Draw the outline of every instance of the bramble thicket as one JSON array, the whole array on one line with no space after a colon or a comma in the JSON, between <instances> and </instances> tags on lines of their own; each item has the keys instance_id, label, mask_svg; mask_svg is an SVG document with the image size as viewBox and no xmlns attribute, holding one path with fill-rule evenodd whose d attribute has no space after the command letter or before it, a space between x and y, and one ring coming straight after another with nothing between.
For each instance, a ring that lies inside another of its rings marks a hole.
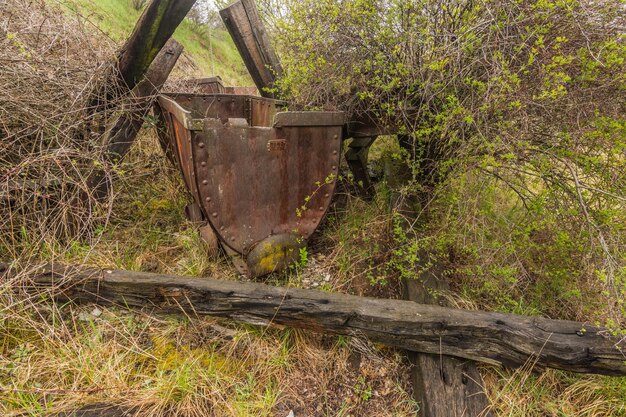
<instances>
[{"instance_id":1,"label":"bramble thicket","mask_svg":"<svg viewBox=\"0 0 626 417\"><path fill-rule=\"evenodd\" d=\"M310 0L289 2L285 17L274 26L276 42L286 73L279 86L292 102L306 108L340 109L352 114L372 113L411 139L408 151L392 146L386 150L390 158L409 159L413 178L401 191L419 196L420 205L413 237L401 236L394 254L396 263L405 274L421 248L427 248L461 290L489 307L518 312L542 312L554 317L607 322L617 330L624 323L626 280L626 15L623 2L563 0L515 1L445 1Z\"/></svg>"}]
</instances>

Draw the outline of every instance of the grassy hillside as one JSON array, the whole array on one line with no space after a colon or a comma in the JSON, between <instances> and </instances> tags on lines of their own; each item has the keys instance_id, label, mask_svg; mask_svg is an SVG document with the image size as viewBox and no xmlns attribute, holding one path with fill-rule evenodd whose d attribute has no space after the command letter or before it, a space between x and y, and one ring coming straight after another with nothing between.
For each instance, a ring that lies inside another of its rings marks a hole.
<instances>
[{"instance_id":1,"label":"grassy hillside","mask_svg":"<svg viewBox=\"0 0 626 417\"><path fill-rule=\"evenodd\" d=\"M196 29L190 21L186 20L179 26L173 37L184 46L186 59L180 59L179 65L186 76L194 76L199 77L220 75L227 85L253 85L245 67L227 31L223 29L212 30L208 28ZM131 32L141 13L133 8L130 0L76 0L69 2L65 2L69 13L77 12L94 24L115 42L121 44Z\"/></svg>"}]
</instances>

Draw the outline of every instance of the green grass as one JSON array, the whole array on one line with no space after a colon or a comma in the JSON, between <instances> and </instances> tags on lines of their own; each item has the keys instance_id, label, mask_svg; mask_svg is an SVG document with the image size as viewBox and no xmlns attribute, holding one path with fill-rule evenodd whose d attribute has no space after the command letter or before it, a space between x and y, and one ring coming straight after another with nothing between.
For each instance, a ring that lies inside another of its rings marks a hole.
<instances>
[{"instance_id":1,"label":"green grass","mask_svg":"<svg viewBox=\"0 0 626 417\"><path fill-rule=\"evenodd\" d=\"M226 30L222 29L211 30L207 28L201 31L194 30L194 25L189 21L185 19L175 32L174 38L184 46L185 52L193 62L191 70L187 69L185 73L198 77L204 77L218 75L229 85L249 86L253 84L230 36ZM67 0L62 2L70 15L77 13L92 22L111 39L116 43L121 45L131 32L141 13L132 7L130 0Z\"/></svg>"}]
</instances>

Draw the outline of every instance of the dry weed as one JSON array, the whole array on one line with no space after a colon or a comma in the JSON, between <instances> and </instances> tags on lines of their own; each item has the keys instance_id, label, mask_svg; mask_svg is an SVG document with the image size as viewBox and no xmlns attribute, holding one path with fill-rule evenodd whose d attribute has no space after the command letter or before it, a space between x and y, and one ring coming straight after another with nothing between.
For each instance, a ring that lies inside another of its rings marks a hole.
<instances>
[{"instance_id":1,"label":"dry weed","mask_svg":"<svg viewBox=\"0 0 626 417\"><path fill-rule=\"evenodd\" d=\"M107 221L110 207L94 203L87 185L87 178L99 164L101 132L91 129L96 122L103 125L114 115L104 112L95 120L86 118L86 98L96 84L100 82L113 52L113 45L101 37L92 35L95 29L77 19L65 19L60 9L48 6L43 0L26 2L11 0L0 3L0 256L5 259L19 259L32 256L39 256L41 252L62 252L62 247L81 239L92 238L94 225Z\"/></svg>"}]
</instances>

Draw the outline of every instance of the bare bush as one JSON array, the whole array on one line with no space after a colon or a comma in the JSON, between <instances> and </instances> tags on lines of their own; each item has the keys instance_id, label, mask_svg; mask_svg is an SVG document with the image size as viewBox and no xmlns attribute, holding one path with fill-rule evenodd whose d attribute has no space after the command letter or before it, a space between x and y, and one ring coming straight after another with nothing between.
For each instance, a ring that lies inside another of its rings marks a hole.
<instances>
[{"instance_id":1,"label":"bare bush","mask_svg":"<svg viewBox=\"0 0 626 417\"><path fill-rule=\"evenodd\" d=\"M62 11L48 5L43 0L27 2L8 0L0 4L0 249L0 257L16 259L28 254L36 254L41 251L53 251L81 239L89 239L95 227L106 221L109 211L107 204L98 204L92 197L86 180L93 170L98 168L101 155L102 128L114 114L105 111L94 117L87 117L86 105L88 96L110 68L114 45L89 34L94 32L87 22L77 19L65 19Z\"/></svg>"}]
</instances>

